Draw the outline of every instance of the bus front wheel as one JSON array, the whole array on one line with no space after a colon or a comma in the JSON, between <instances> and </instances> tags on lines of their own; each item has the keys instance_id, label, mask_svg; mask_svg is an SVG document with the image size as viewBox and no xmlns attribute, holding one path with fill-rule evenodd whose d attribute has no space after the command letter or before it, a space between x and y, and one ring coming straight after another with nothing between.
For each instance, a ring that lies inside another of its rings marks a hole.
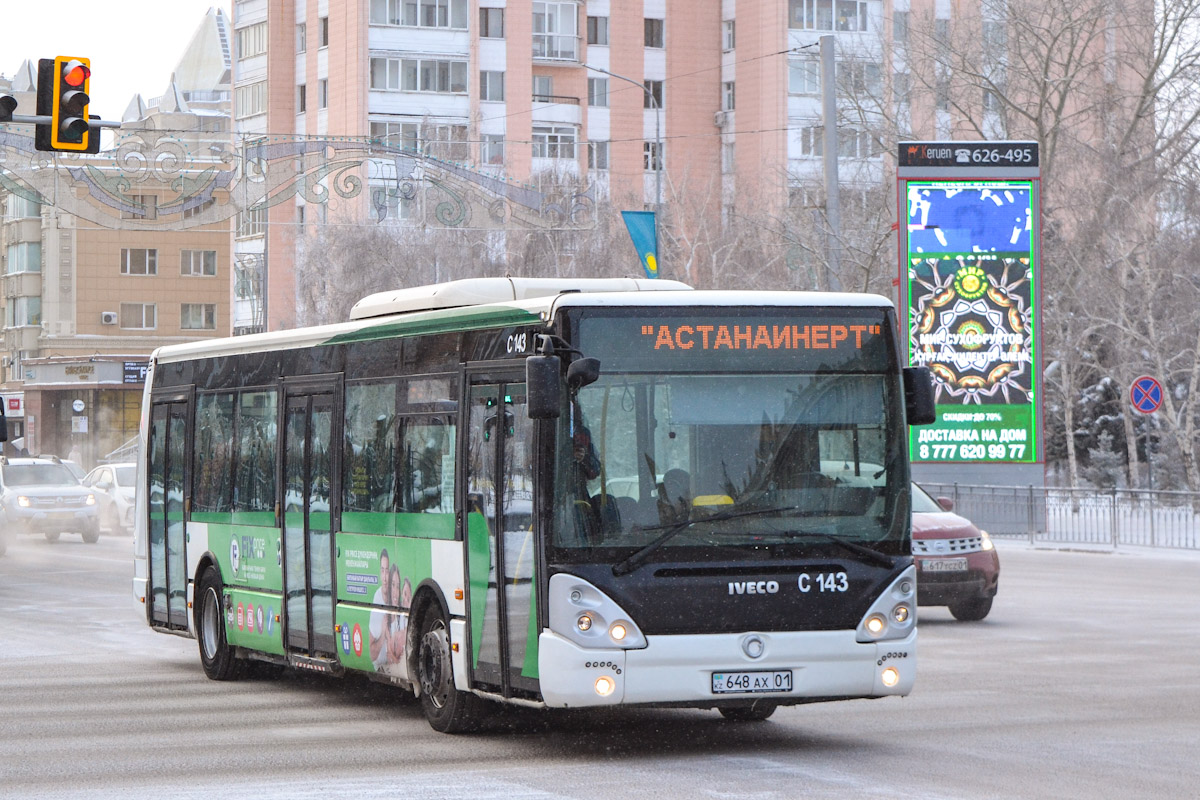
<instances>
[{"instance_id":1,"label":"bus front wheel","mask_svg":"<svg viewBox=\"0 0 1200 800\"><path fill-rule=\"evenodd\" d=\"M241 670L241 663L235 656L226 639L225 622L222 600L223 588L218 570L215 566L209 565L202 574L199 587L199 601L196 605L195 625L202 665L207 678L220 681L237 679Z\"/></svg>"},{"instance_id":2,"label":"bus front wheel","mask_svg":"<svg viewBox=\"0 0 1200 800\"><path fill-rule=\"evenodd\" d=\"M457 690L454 683L448 627L443 613L435 604L423 615L417 646L417 676L422 710L432 728L442 733L459 733L474 729L479 721L481 701L475 695Z\"/></svg>"}]
</instances>

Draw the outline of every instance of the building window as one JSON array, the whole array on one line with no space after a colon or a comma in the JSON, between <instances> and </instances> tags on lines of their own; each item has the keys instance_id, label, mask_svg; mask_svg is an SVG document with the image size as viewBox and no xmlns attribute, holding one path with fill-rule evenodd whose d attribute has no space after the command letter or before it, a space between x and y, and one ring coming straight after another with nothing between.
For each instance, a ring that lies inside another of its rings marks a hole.
<instances>
[{"instance_id":1,"label":"building window","mask_svg":"<svg viewBox=\"0 0 1200 800\"><path fill-rule=\"evenodd\" d=\"M820 83L820 62L815 59L790 59L789 64L789 93L796 95L819 95L821 90Z\"/></svg>"},{"instance_id":2,"label":"building window","mask_svg":"<svg viewBox=\"0 0 1200 800\"><path fill-rule=\"evenodd\" d=\"M663 150L659 142L649 141L645 141L643 150L644 158L644 171L656 171L663 168Z\"/></svg>"},{"instance_id":3,"label":"building window","mask_svg":"<svg viewBox=\"0 0 1200 800\"><path fill-rule=\"evenodd\" d=\"M795 29L858 32L868 31L868 0L789 0L789 27Z\"/></svg>"},{"instance_id":4,"label":"building window","mask_svg":"<svg viewBox=\"0 0 1200 800\"><path fill-rule=\"evenodd\" d=\"M532 75L532 89L533 101L538 102L553 102L553 80L551 76L541 75Z\"/></svg>"},{"instance_id":5,"label":"building window","mask_svg":"<svg viewBox=\"0 0 1200 800\"><path fill-rule=\"evenodd\" d=\"M142 248L121 248L121 274L138 276L157 275L157 250Z\"/></svg>"},{"instance_id":6,"label":"building window","mask_svg":"<svg viewBox=\"0 0 1200 800\"><path fill-rule=\"evenodd\" d=\"M150 303L128 303L122 302L119 307L120 327L126 329L155 329L157 325L156 304Z\"/></svg>"},{"instance_id":7,"label":"building window","mask_svg":"<svg viewBox=\"0 0 1200 800\"><path fill-rule=\"evenodd\" d=\"M236 118L243 119L252 116L265 113L267 108L267 85L265 81L237 87L235 94Z\"/></svg>"},{"instance_id":8,"label":"building window","mask_svg":"<svg viewBox=\"0 0 1200 800\"><path fill-rule=\"evenodd\" d=\"M413 122L369 122L369 136L386 145L419 152L446 160L465 161L470 160L470 148L467 139L467 125L445 125L421 124Z\"/></svg>"},{"instance_id":9,"label":"building window","mask_svg":"<svg viewBox=\"0 0 1200 800\"><path fill-rule=\"evenodd\" d=\"M133 207L121 210L121 219L157 219L157 197L154 195L131 195L128 200Z\"/></svg>"},{"instance_id":10,"label":"building window","mask_svg":"<svg viewBox=\"0 0 1200 800\"><path fill-rule=\"evenodd\" d=\"M235 30L235 44L238 60L264 54L267 50L267 25L265 21Z\"/></svg>"},{"instance_id":11,"label":"building window","mask_svg":"<svg viewBox=\"0 0 1200 800\"><path fill-rule=\"evenodd\" d=\"M878 157L881 153L881 148L869 132L851 127L839 127L838 134L838 158L864 159Z\"/></svg>"},{"instance_id":12,"label":"building window","mask_svg":"<svg viewBox=\"0 0 1200 800\"><path fill-rule=\"evenodd\" d=\"M328 79L318 79L318 107L325 110L328 106L329 93L328 90Z\"/></svg>"},{"instance_id":13,"label":"building window","mask_svg":"<svg viewBox=\"0 0 1200 800\"><path fill-rule=\"evenodd\" d=\"M882 83L880 66L876 63L861 61L844 61L838 64L837 70L844 86L848 86L852 93L859 96L866 95L873 98L880 97Z\"/></svg>"},{"instance_id":14,"label":"building window","mask_svg":"<svg viewBox=\"0 0 1200 800\"><path fill-rule=\"evenodd\" d=\"M6 326L11 327L37 326L41 324L41 297L35 296L23 296L19 297L9 297L7 304L7 322Z\"/></svg>"},{"instance_id":15,"label":"building window","mask_svg":"<svg viewBox=\"0 0 1200 800\"><path fill-rule=\"evenodd\" d=\"M727 20L722 22L722 50L729 51L735 49L735 20Z\"/></svg>"},{"instance_id":16,"label":"building window","mask_svg":"<svg viewBox=\"0 0 1200 800\"><path fill-rule=\"evenodd\" d=\"M430 59L408 59L373 57L370 61L370 88L393 91L416 91L460 94L467 92L467 62Z\"/></svg>"},{"instance_id":17,"label":"building window","mask_svg":"<svg viewBox=\"0 0 1200 800\"><path fill-rule=\"evenodd\" d=\"M480 71L480 101L505 101L505 73L498 71Z\"/></svg>"},{"instance_id":18,"label":"building window","mask_svg":"<svg viewBox=\"0 0 1200 800\"><path fill-rule=\"evenodd\" d=\"M600 171L609 171L609 161L610 141L588 141L588 166L589 170Z\"/></svg>"},{"instance_id":19,"label":"building window","mask_svg":"<svg viewBox=\"0 0 1200 800\"><path fill-rule=\"evenodd\" d=\"M607 46L609 43L609 17L605 16L588 16L586 21L587 29L587 43L590 45L598 45Z\"/></svg>"},{"instance_id":20,"label":"building window","mask_svg":"<svg viewBox=\"0 0 1200 800\"><path fill-rule=\"evenodd\" d=\"M588 78L588 105L596 107L609 107L608 90L609 82L607 78Z\"/></svg>"},{"instance_id":21,"label":"building window","mask_svg":"<svg viewBox=\"0 0 1200 800\"><path fill-rule=\"evenodd\" d=\"M983 89L983 109L985 113L998 114L1002 111L1002 103L1000 99L1000 95L989 89Z\"/></svg>"},{"instance_id":22,"label":"building window","mask_svg":"<svg viewBox=\"0 0 1200 800\"><path fill-rule=\"evenodd\" d=\"M950 108L950 80L948 75L940 75L936 77L935 94L935 107L937 111L944 112L949 112Z\"/></svg>"},{"instance_id":23,"label":"building window","mask_svg":"<svg viewBox=\"0 0 1200 800\"><path fill-rule=\"evenodd\" d=\"M216 276L217 272L217 252L213 250L181 250L181 276L197 277Z\"/></svg>"},{"instance_id":24,"label":"building window","mask_svg":"<svg viewBox=\"0 0 1200 800\"><path fill-rule=\"evenodd\" d=\"M210 198L195 205L188 206L183 209L182 214L182 219L190 219L199 216L206 210L214 205L216 201L210 197Z\"/></svg>"},{"instance_id":25,"label":"building window","mask_svg":"<svg viewBox=\"0 0 1200 800\"><path fill-rule=\"evenodd\" d=\"M823 126L817 125L798 128L798 132L800 140L800 155L807 157L823 157Z\"/></svg>"},{"instance_id":26,"label":"building window","mask_svg":"<svg viewBox=\"0 0 1200 800\"><path fill-rule=\"evenodd\" d=\"M664 47L664 19L644 18L644 46L650 48L656 48L660 49Z\"/></svg>"},{"instance_id":27,"label":"building window","mask_svg":"<svg viewBox=\"0 0 1200 800\"><path fill-rule=\"evenodd\" d=\"M468 4L466 0L370 0L369 20L370 24L385 25L400 25L435 28L452 28L467 29Z\"/></svg>"},{"instance_id":28,"label":"building window","mask_svg":"<svg viewBox=\"0 0 1200 800\"><path fill-rule=\"evenodd\" d=\"M571 159L575 158L576 131L573 127L565 126L534 126L532 131L533 149L533 158Z\"/></svg>"},{"instance_id":29,"label":"building window","mask_svg":"<svg viewBox=\"0 0 1200 800\"><path fill-rule=\"evenodd\" d=\"M643 99L643 106L648 109L653 108L663 108L663 80L646 80L643 82L648 94L644 92Z\"/></svg>"},{"instance_id":30,"label":"building window","mask_svg":"<svg viewBox=\"0 0 1200 800\"><path fill-rule=\"evenodd\" d=\"M9 220L41 217L41 204L35 200L27 199L15 194L9 194L7 197L7 210L6 215Z\"/></svg>"},{"instance_id":31,"label":"building window","mask_svg":"<svg viewBox=\"0 0 1200 800\"><path fill-rule=\"evenodd\" d=\"M216 312L216 304L185 303L181 305L181 329L188 330L215 330L216 326L215 318Z\"/></svg>"},{"instance_id":32,"label":"building window","mask_svg":"<svg viewBox=\"0 0 1200 800\"><path fill-rule=\"evenodd\" d=\"M27 272L41 272L41 242L23 242L21 243L11 244L7 247L6 272L12 274Z\"/></svg>"},{"instance_id":33,"label":"building window","mask_svg":"<svg viewBox=\"0 0 1200 800\"><path fill-rule=\"evenodd\" d=\"M541 2L534 0L533 5L533 58L575 60L578 56L578 31L577 27L578 5L572 2Z\"/></svg>"},{"instance_id":34,"label":"building window","mask_svg":"<svg viewBox=\"0 0 1200 800\"><path fill-rule=\"evenodd\" d=\"M898 72L893 75L893 100L898 105L906 104L910 102L910 74L905 72Z\"/></svg>"},{"instance_id":35,"label":"building window","mask_svg":"<svg viewBox=\"0 0 1200 800\"><path fill-rule=\"evenodd\" d=\"M318 21L318 48L324 48L329 46L329 17L320 17Z\"/></svg>"},{"instance_id":36,"label":"building window","mask_svg":"<svg viewBox=\"0 0 1200 800\"><path fill-rule=\"evenodd\" d=\"M413 219L416 215L418 200L417 196L408 197L403 195L396 188L372 187L371 192L371 201L369 211L369 218L374 221L382 221L386 220L401 221Z\"/></svg>"},{"instance_id":37,"label":"building window","mask_svg":"<svg viewBox=\"0 0 1200 800\"><path fill-rule=\"evenodd\" d=\"M302 53L306 51L306 23L300 23L296 25L296 53Z\"/></svg>"},{"instance_id":38,"label":"building window","mask_svg":"<svg viewBox=\"0 0 1200 800\"><path fill-rule=\"evenodd\" d=\"M306 113L306 85L301 83L298 87L297 105L298 113Z\"/></svg>"},{"instance_id":39,"label":"building window","mask_svg":"<svg viewBox=\"0 0 1200 800\"><path fill-rule=\"evenodd\" d=\"M731 81L722 83L722 110L731 111L735 109L735 83Z\"/></svg>"},{"instance_id":40,"label":"building window","mask_svg":"<svg viewBox=\"0 0 1200 800\"><path fill-rule=\"evenodd\" d=\"M263 208L252 208L238 213L238 225L236 234L237 238L261 236L265 235L267 222L267 210Z\"/></svg>"},{"instance_id":41,"label":"building window","mask_svg":"<svg viewBox=\"0 0 1200 800\"><path fill-rule=\"evenodd\" d=\"M721 149L721 169L723 173L730 173L734 171L735 165L735 141L722 142Z\"/></svg>"},{"instance_id":42,"label":"building window","mask_svg":"<svg viewBox=\"0 0 1200 800\"><path fill-rule=\"evenodd\" d=\"M898 10L893 12L893 44L906 48L909 42L909 11L900 11Z\"/></svg>"},{"instance_id":43,"label":"building window","mask_svg":"<svg viewBox=\"0 0 1200 800\"><path fill-rule=\"evenodd\" d=\"M480 163L487 165L503 165L504 161L505 142L503 134L483 134L481 137L480 148Z\"/></svg>"},{"instance_id":44,"label":"building window","mask_svg":"<svg viewBox=\"0 0 1200 800\"><path fill-rule=\"evenodd\" d=\"M504 8L479 8L479 34L481 38L504 38Z\"/></svg>"}]
</instances>

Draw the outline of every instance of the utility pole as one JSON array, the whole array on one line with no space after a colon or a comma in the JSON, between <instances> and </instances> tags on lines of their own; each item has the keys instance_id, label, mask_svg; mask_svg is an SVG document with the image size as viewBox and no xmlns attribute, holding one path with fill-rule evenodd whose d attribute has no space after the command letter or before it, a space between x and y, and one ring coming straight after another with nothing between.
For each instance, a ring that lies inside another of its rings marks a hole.
<instances>
[{"instance_id":1,"label":"utility pole","mask_svg":"<svg viewBox=\"0 0 1200 800\"><path fill-rule=\"evenodd\" d=\"M826 229L826 287L821 287L832 291L841 291L840 275L840 208L838 170L838 148L835 59L835 35L827 34L819 38L823 121L823 153Z\"/></svg>"}]
</instances>

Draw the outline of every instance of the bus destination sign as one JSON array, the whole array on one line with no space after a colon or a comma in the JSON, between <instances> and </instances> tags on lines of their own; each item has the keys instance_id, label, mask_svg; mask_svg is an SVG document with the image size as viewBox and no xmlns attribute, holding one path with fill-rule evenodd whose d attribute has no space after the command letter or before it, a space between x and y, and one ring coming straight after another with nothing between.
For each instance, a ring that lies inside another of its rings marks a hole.
<instances>
[{"instance_id":1,"label":"bus destination sign","mask_svg":"<svg viewBox=\"0 0 1200 800\"><path fill-rule=\"evenodd\" d=\"M904 142L899 145L899 167L1038 167L1038 143L1031 141L1014 142L978 141L944 141L940 142Z\"/></svg>"}]
</instances>

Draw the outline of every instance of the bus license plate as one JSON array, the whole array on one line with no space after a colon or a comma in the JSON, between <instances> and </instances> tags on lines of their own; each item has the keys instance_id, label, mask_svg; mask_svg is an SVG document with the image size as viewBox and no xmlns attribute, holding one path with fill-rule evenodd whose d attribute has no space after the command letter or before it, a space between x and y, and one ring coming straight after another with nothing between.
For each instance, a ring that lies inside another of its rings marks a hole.
<instances>
[{"instance_id":1,"label":"bus license plate","mask_svg":"<svg viewBox=\"0 0 1200 800\"><path fill-rule=\"evenodd\" d=\"M792 670L787 670L770 671L716 672L712 673L712 694L738 693L790 692L792 688Z\"/></svg>"},{"instance_id":2,"label":"bus license plate","mask_svg":"<svg viewBox=\"0 0 1200 800\"><path fill-rule=\"evenodd\" d=\"M964 556L957 558L933 559L922 559L922 570L926 572L949 572L966 571L968 568L967 560Z\"/></svg>"}]
</instances>

